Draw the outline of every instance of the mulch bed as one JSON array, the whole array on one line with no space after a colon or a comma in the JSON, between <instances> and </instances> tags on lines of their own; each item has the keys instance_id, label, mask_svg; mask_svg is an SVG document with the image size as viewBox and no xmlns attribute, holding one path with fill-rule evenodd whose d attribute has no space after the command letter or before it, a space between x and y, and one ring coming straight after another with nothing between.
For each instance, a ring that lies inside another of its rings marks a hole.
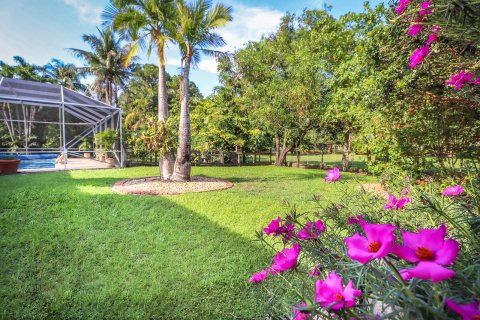
<instances>
[{"instance_id":1,"label":"mulch bed","mask_svg":"<svg viewBox=\"0 0 480 320\"><path fill-rule=\"evenodd\" d=\"M191 177L191 182L183 182L163 181L158 177L149 177L130 179L120 181L114 184L112 188L114 191L122 194L143 195L176 195L185 193L202 192L226 189L233 187L234 184L232 182L220 179L200 176Z\"/></svg>"}]
</instances>

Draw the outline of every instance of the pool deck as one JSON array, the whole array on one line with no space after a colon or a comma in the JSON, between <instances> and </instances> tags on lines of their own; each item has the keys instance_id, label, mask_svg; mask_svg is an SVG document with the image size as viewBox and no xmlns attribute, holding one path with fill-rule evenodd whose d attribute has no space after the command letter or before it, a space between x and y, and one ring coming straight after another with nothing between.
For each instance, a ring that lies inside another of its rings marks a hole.
<instances>
[{"instance_id":1,"label":"pool deck","mask_svg":"<svg viewBox=\"0 0 480 320\"><path fill-rule=\"evenodd\" d=\"M111 167L106 163L98 161L92 159L80 158L69 158L65 169L65 164L56 164L54 168L27 169L19 169L17 172L22 173L50 172L69 170L78 170L101 169L111 169Z\"/></svg>"}]
</instances>

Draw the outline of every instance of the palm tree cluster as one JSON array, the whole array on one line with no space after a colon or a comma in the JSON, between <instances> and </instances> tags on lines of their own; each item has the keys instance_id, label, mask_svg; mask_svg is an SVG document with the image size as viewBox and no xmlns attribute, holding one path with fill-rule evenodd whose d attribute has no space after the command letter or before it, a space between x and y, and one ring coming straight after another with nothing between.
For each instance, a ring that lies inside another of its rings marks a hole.
<instances>
[{"instance_id":1,"label":"palm tree cluster","mask_svg":"<svg viewBox=\"0 0 480 320\"><path fill-rule=\"evenodd\" d=\"M124 66L128 66L140 49L145 49L149 56L153 50L156 54L159 66L158 85L158 121L163 125L169 117L169 111L165 69L166 61L165 48L169 42L177 45L181 54L181 79L180 84L181 108L179 128L179 142L175 161L172 150L164 152L159 164L162 179L177 181L190 181L191 161L191 140L189 102L189 78L190 68L198 64L202 54L215 54L214 49L224 45L225 41L215 30L226 25L226 23L232 20L231 7L220 3L213 5L210 0L197 0L189 2L182 0L111 0L103 12L104 26L109 30L113 30L119 33L121 39L127 43L126 47L119 50L125 54L123 62Z\"/></svg>"},{"instance_id":2,"label":"palm tree cluster","mask_svg":"<svg viewBox=\"0 0 480 320\"><path fill-rule=\"evenodd\" d=\"M98 29L99 36L91 35L83 35L83 40L91 47L91 51L72 48L69 49L72 54L86 63L87 67L83 68L83 72L93 75L95 79L89 87L90 90L96 94L97 98L104 101L110 105L116 105L118 96L119 89L124 86L129 74L129 66L132 60L129 55L129 49L127 45L122 46L120 39L116 37L111 27L104 30Z\"/></svg>"},{"instance_id":3,"label":"palm tree cluster","mask_svg":"<svg viewBox=\"0 0 480 320\"><path fill-rule=\"evenodd\" d=\"M169 43L177 46L181 54L181 73L179 77L180 113L178 147L175 160L173 147L165 148L159 163L161 178L165 180L189 181L191 168L191 143L189 81L190 69L198 64L203 54L214 55L218 52L213 49L226 45L225 41L215 30L224 26L232 20L231 7L220 3L214 4L209 0L111 0L103 12L103 29L97 28L98 35L84 34L83 39L91 50L72 48L68 49L73 55L83 61L86 66L78 68L74 65L55 59L43 67L30 64L20 57L13 57L16 65L12 66L0 61L0 74L7 77L28 80L57 83L71 89L83 92L113 106L117 105L118 95L126 86L131 74L135 69L135 61L140 50L145 50L149 57L153 51L158 59L158 118L159 126L166 126L170 115L167 89L166 56L165 49ZM93 76L94 80L88 87L80 81L87 75Z\"/></svg>"}]
</instances>

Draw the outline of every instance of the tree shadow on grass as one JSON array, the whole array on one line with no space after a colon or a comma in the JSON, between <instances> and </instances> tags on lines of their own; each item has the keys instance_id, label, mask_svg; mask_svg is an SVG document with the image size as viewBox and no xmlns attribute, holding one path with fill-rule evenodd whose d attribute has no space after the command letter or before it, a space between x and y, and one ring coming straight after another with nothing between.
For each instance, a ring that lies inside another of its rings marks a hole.
<instances>
[{"instance_id":1,"label":"tree shadow on grass","mask_svg":"<svg viewBox=\"0 0 480 320\"><path fill-rule=\"evenodd\" d=\"M0 289L0 318L31 318L52 319L81 318L104 319L134 318L143 319L247 319L260 318L265 308L263 291L253 289L248 280L250 275L269 260L273 254L251 240L231 231L164 197L141 197L110 194L93 195L82 192L78 184L100 186L118 181L120 177L66 180L61 176L49 181L58 185L48 187L48 182L22 184L14 190L0 191L0 230L2 234L0 249L1 270Z\"/></svg>"}]
</instances>

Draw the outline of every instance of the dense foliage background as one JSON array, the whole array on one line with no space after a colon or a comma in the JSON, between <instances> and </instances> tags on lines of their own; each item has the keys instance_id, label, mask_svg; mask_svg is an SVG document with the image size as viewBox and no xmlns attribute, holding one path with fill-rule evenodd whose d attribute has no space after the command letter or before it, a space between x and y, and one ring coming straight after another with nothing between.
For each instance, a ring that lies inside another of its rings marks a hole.
<instances>
[{"instance_id":1,"label":"dense foliage background","mask_svg":"<svg viewBox=\"0 0 480 320\"><path fill-rule=\"evenodd\" d=\"M209 97L203 97L194 83L190 83L193 160L199 160L209 153L217 154L221 162L241 162L240 154L246 152L274 151L273 163L286 166L286 155L321 149L331 151L334 144L343 152L342 169L348 170L353 153L368 156L368 172L404 171L435 175L460 175L466 160L477 164L480 154L480 111L479 85L465 85L458 90L445 84L456 73L464 69L479 78L479 52L480 8L474 1L434 1L430 8L432 12L423 21L423 31L412 37L405 32L413 23L419 2L414 2L399 16L393 10L395 3L371 7L367 2L363 13L349 13L337 18L328 9L305 10L301 15L286 14L276 32L265 36L259 42L250 42L236 52L217 54L220 84ZM85 55L86 68L76 68L56 60L44 67L31 65L19 57L15 59L15 65L0 64L0 74L9 77L60 83L103 100L112 102L125 111L125 124L128 148L134 150L136 156L146 157L155 152L140 137L159 131L148 125L158 112L158 66L132 63L127 68L120 58L112 63L117 66L109 69L98 65L103 60L72 48L74 55ZM180 102L179 88L181 76L166 75L170 118L164 137L173 151L177 143ZM55 127L46 133L34 125L25 133L21 127L10 136L5 122L0 128L2 146L20 145L27 140L44 147L55 137ZM100 36L84 35L86 43L98 41L104 45L92 51L101 57L107 47L123 56L129 49L119 42L112 31L100 31ZM409 56L426 41L434 26L438 29L436 41L431 44L429 56L413 69L409 65ZM80 81L87 72L97 79L86 88ZM107 86L98 85L105 79L110 79ZM32 136L25 140L24 134Z\"/></svg>"}]
</instances>

